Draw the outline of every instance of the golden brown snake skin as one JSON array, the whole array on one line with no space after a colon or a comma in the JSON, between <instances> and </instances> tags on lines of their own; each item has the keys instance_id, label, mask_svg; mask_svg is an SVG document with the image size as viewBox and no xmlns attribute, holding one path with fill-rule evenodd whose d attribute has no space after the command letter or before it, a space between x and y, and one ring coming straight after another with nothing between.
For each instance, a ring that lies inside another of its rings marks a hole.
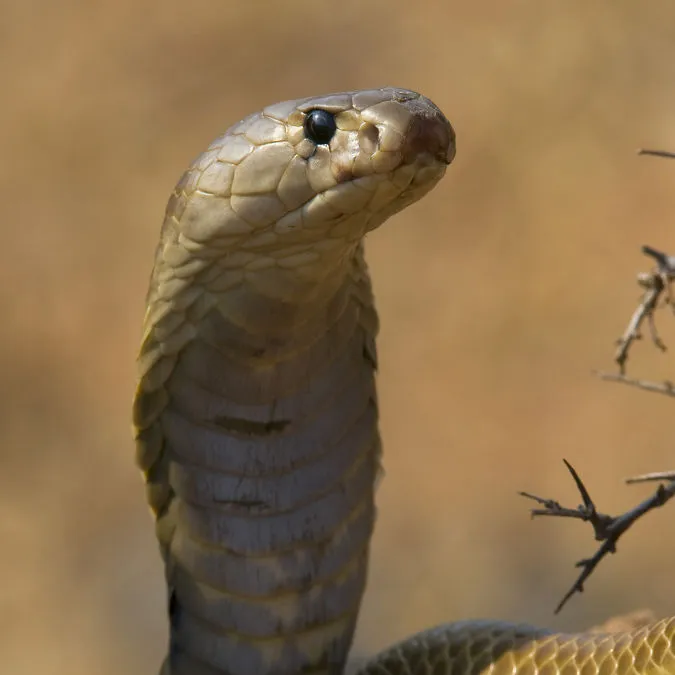
<instances>
[{"instance_id":1,"label":"golden brown snake skin","mask_svg":"<svg viewBox=\"0 0 675 675\"><path fill-rule=\"evenodd\" d=\"M375 386L377 318L362 246L364 235L435 187L455 155L454 132L440 110L429 100L407 89L383 88L278 103L237 123L200 155L178 182L167 208L148 293L134 414L137 461L144 474L166 572L171 635L163 675L292 675L343 672L365 584L369 544L374 522L374 488L380 457ZM509 673L583 675L675 672L675 618L624 635L554 635L538 629L494 622L468 621L439 627L412 637L371 660L361 671L364 675Z\"/></svg>"}]
</instances>

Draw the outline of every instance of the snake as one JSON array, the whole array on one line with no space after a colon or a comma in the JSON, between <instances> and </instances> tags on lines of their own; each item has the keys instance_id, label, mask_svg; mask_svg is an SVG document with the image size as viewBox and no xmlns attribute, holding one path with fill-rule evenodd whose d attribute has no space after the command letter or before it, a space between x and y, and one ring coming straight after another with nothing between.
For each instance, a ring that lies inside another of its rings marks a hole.
<instances>
[{"instance_id":1,"label":"snake","mask_svg":"<svg viewBox=\"0 0 675 675\"><path fill-rule=\"evenodd\" d=\"M193 161L174 188L167 205L146 298L133 415L136 463L142 473L165 573L169 627L168 649L159 675L339 675L345 671L367 579L369 548L375 525L375 496L382 460L376 384L378 316L364 250L364 237L393 215L414 204L438 184L455 155L455 131L441 110L429 99L409 89L386 87L303 98L272 104L234 124ZM558 633L521 624L489 620L454 621L410 636L361 664L359 675L630 675L675 674L675 616L624 633Z\"/></svg>"}]
</instances>

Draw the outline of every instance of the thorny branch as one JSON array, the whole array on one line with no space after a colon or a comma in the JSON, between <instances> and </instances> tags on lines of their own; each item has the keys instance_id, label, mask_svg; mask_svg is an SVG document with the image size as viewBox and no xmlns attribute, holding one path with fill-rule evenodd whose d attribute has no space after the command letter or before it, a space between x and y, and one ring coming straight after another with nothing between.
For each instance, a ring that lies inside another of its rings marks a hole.
<instances>
[{"instance_id":1,"label":"thorny branch","mask_svg":"<svg viewBox=\"0 0 675 675\"><path fill-rule=\"evenodd\" d=\"M639 285L645 290L637 307L634 311L623 334L617 341L617 350L614 358L620 369L620 377L614 376L616 381L626 381L625 374L625 367L633 341L642 339L641 328L646 320L652 343L662 351L666 351L666 346L660 338L655 325L654 314L662 294L666 292L666 302L675 308L672 299L670 285L675 278L675 258L646 245L641 248L644 254L655 259L657 264L654 271L647 273L640 273L637 280ZM610 379L603 373L599 374L605 379Z\"/></svg>"},{"instance_id":2,"label":"thorny branch","mask_svg":"<svg viewBox=\"0 0 675 675\"><path fill-rule=\"evenodd\" d=\"M602 379L623 383L647 390L674 396L673 387L670 382L654 383L627 377L625 371L630 349L633 343L642 338L641 331L642 325L646 320L652 343L662 351L666 351L666 346L659 336L655 324L654 313L659 304L660 297L665 293L665 304L669 304L675 314L675 300L670 286L675 279L675 256L671 256L650 246L644 245L641 252L655 260L656 266L651 272L638 274L637 282L644 292L638 306L633 313L623 334L617 341L617 349L614 358L619 367L619 374L596 372ZM675 153L661 150L641 149L637 154L669 158L675 158Z\"/></svg>"},{"instance_id":3,"label":"thorny branch","mask_svg":"<svg viewBox=\"0 0 675 675\"><path fill-rule=\"evenodd\" d=\"M532 517L541 516L550 516L575 518L592 524L596 541L603 542L593 556L579 561L574 566L581 568L581 572L570 589L564 596L556 608L554 613L558 614L574 594L583 592L585 582L600 562L607 554L616 552L616 545L620 537L644 514L663 505L675 495L675 471L652 473L627 479L626 483L640 483L650 481L662 481L652 496L619 516L611 516L598 511L586 487L575 470L567 460L563 460L574 480L584 503L575 508L564 507L555 500L542 498L526 492L520 492L519 494L540 504L544 508L536 508L531 510Z\"/></svg>"},{"instance_id":4,"label":"thorny branch","mask_svg":"<svg viewBox=\"0 0 675 675\"><path fill-rule=\"evenodd\" d=\"M675 471L655 472L632 477L626 480L627 484L659 482L657 489L651 496L619 516L613 516L599 512L582 480L569 462L563 459L581 495L583 503L575 508L564 507L556 500L543 498L523 491L518 494L538 503L541 507L532 509L531 516L552 516L577 519L591 523L596 541L602 542L592 557L579 560L574 566L582 570L554 611L558 614L574 594L583 592L584 584L605 556L616 552L618 540L636 521L648 512L664 505L675 495ZM619 367L619 373L596 373L604 380L624 383L643 389L675 397L675 385L669 381L658 383L627 377L625 367L632 344L642 337L640 330L646 320L652 343L662 351L666 351L666 346L660 338L656 329L654 313L664 292L666 302L675 314L675 297L670 286L675 279L675 257L644 244L642 252L656 261L656 267L650 273L640 273L637 278L638 285L644 289L642 297L617 345L615 360ZM675 159L675 152L658 150L642 149L637 154Z\"/></svg>"}]
</instances>

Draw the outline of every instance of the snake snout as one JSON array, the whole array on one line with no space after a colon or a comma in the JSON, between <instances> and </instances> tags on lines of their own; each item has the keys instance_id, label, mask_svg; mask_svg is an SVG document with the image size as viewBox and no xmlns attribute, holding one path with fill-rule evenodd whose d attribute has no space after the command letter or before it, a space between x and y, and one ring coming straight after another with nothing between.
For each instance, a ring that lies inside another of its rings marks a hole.
<instances>
[{"instance_id":1,"label":"snake snout","mask_svg":"<svg viewBox=\"0 0 675 675\"><path fill-rule=\"evenodd\" d=\"M455 133L449 121L439 109L428 99L422 97L404 104L412 110L412 119L402 150L404 163L411 163L416 161L420 155L427 154L446 165L450 164L454 158L456 150L455 143Z\"/></svg>"}]
</instances>

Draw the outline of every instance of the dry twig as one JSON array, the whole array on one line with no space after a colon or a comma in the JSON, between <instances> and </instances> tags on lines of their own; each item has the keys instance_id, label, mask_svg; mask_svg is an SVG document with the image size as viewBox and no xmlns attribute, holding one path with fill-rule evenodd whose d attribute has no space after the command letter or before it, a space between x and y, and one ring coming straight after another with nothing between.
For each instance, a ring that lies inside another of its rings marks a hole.
<instances>
[{"instance_id":1,"label":"dry twig","mask_svg":"<svg viewBox=\"0 0 675 675\"><path fill-rule=\"evenodd\" d=\"M675 311L675 300L670 286L675 279L675 256L671 256L650 246L643 245L642 252L656 261L656 268L650 272L638 274L637 282L645 291L624 332L617 342L617 349L615 355L615 360L619 367L620 377L614 376L604 373L597 373L604 379L609 379L646 389L663 393L668 393L669 387L625 378L625 366L628 359L629 351L634 341L642 338L640 330L643 323L647 321L651 339L654 345L663 352L667 347L659 337L656 328L654 317L654 313L662 293L666 293L666 302ZM640 149L637 154L669 158L675 158L675 153L667 151L650 149Z\"/></svg>"},{"instance_id":2,"label":"dry twig","mask_svg":"<svg viewBox=\"0 0 675 675\"><path fill-rule=\"evenodd\" d=\"M646 320L652 343L663 352L668 349L658 334L654 317L661 296L665 291L667 304L675 311L675 303L670 286L675 279L675 257L644 244L642 252L656 261L656 268L648 273L639 273L637 279L638 285L645 289L638 306L634 311L623 334L617 341L617 348L614 359L620 368L618 374L595 371L597 375L603 379L618 382L669 395L673 395L671 382L655 383L626 377L625 368L631 346L636 341L642 339L641 327Z\"/></svg>"},{"instance_id":3,"label":"dry twig","mask_svg":"<svg viewBox=\"0 0 675 675\"><path fill-rule=\"evenodd\" d=\"M671 158L671 159L675 158L675 153L668 151L648 149L639 149L637 153L639 155L647 155L660 157L665 158Z\"/></svg>"},{"instance_id":4,"label":"dry twig","mask_svg":"<svg viewBox=\"0 0 675 675\"><path fill-rule=\"evenodd\" d=\"M551 516L575 518L592 524L596 541L603 542L592 557L580 560L574 565L583 569L572 586L555 609L556 614L560 612L567 602L574 594L584 592L584 583L600 562L607 554L616 552L616 545L620 537L644 514L663 505L675 495L675 472L652 473L627 479L628 483L644 482L648 480L668 481L666 485L661 483L653 495L625 513L615 517L598 512L596 507L588 491L575 470L567 460L563 460L574 480L584 503L575 508L565 508L556 500L542 498L525 492L518 493L541 504L544 508L536 508L531 511L532 516Z\"/></svg>"},{"instance_id":5,"label":"dry twig","mask_svg":"<svg viewBox=\"0 0 675 675\"><path fill-rule=\"evenodd\" d=\"M653 315L664 288L662 276L658 274L641 275L638 279L638 283L646 289L623 334L617 341L617 350L615 354L615 360L619 367L621 375L625 375L625 365L628 359L629 351L634 341L642 339L640 329L644 321L647 319L652 341L660 349L665 350L665 346L658 336L653 319Z\"/></svg>"},{"instance_id":6,"label":"dry twig","mask_svg":"<svg viewBox=\"0 0 675 675\"><path fill-rule=\"evenodd\" d=\"M626 479L626 484L633 484L657 481L675 481L675 469L670 471L658 472L653 472L636 476Z\"/></svg>"},{"instance_id":7,"label":"dry twig","mask_svg":"<svg viewBox=\"0 0 675 675\"><path fill-rule=\"evenodd\" d=\"M583 503L575 508L564 507L555 500L542 498L527 492L520 492L519 494L538 503L542 508L531 509L531 516L551 516L573 518L591 523L596 541L602 542L593 556L580 560L574 565L582 570L571 587L554 610L558 614L574 594L583 592L584 584L603 558L611 553L615 553L618 540L637 520L650 511L667 503L675 494L675 471L649 473L627 479L626 483L631 484L658 481L659 485L651 496L619 516L613 516L599 512L582 480L570 463L563 459L581 495ZM655 260L655 269L648 273L640 273L637 278L638 285L645 290L642 297L617 345L615 360L619 367L619 374L596 372L603 380L619 382L647 390L675 397L675 385L669 381L658 383L626 377L625 367L632 344L642 338L641 327L646 320L652 343L662 351L666 351L666 346L659 336L655 324L654 313L661 297L665 292L665 304L669 304L675 314L675 298L670 287L675 278L675 256L671 256L650 246L644 245L641 252ZM661 150L641 149L638 154L655 156L675 159L675 153Z\"/></svg>"},{"instance_id":8,"label":"dry twig","mask_svg":"<svg viewBox=\"0 0 675 675\"><path fill-rule=\"evenodd\" d=\"M596 371L596 373L602 380L622 383L645 390L673 397L675 397L675 386L671 381L656 382L638 379L629 377L621 373L607 373Z\"/></svg>"},{"instance_id":9,"label":"dry twig","mask_svg":"<svg viewBox=\"0 0 675 675\"><path fill-rule=\"evenodd\" d=\"M666 346L658 334L654 318L654 314L662 294L666 292L666 302L675 310L675 303L672 296L671 285L675 277L675 257L646 245L642 245L642 253L656 260L656 268L648 273L640 273L637 278L638 283L645 291L624 332L617 342L618 346L615 355L615 360L619 366L621 375L625 375L625 364L628 359L629 350L633 342L642 338L640 330L643 323L647 321L651 340L656 347L662 351L666 351Z\"/></svg>"}]
</instances>

